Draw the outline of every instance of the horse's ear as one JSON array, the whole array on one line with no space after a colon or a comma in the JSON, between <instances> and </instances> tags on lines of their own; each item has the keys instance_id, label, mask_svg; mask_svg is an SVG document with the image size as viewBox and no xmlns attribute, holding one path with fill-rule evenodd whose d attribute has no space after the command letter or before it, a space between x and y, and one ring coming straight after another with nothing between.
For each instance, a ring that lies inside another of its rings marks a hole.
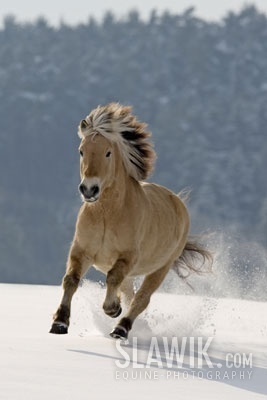
<instances>
[{"instance_id":1,"label":"horse's ear","mask_svg":"<svg viewBox=\"0 0 267 400\"><path fill-rule=\"evenodd\" d=\"M82 139L83 139L85 132L89 125L85 119L81 120L81 121L78 128L78 136Z\"/></svg>"},{"instance_id":2,"label":"horse's ear","mask_svg":"<svg viewBox=\"0 0 267 400\"><path fill-rule=\"evenodd\" d=\"M80 123L80 127L81 131L82 131L88 128L88 124L86 120L84 118Z\"/></svg>"}]
</instances>

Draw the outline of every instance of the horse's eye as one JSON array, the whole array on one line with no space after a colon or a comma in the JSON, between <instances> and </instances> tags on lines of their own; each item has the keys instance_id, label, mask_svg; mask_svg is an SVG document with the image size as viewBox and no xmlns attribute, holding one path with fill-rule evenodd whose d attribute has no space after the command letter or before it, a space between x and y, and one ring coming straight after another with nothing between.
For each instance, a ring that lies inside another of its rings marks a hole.
<instances>
[{"instance_id":1,"label":"horse's eye","mask_svg":"<svg viewBox=\"0 0 267 400\"><path fill-rule=\"evenodd\" d=\"M79 152L81 157L83 157L83 152L80 150Z\"/></svg>"},{"instance_id":2,"label":"horse's eye","mask_svg":"<svg viewBox=\"0 0 267 400\"><path fill-rule=\"evenodd\" d=\"M109 150L106 154L107 159L109 156L110 158L111 153Z\"/></svg>"}]
</instances>

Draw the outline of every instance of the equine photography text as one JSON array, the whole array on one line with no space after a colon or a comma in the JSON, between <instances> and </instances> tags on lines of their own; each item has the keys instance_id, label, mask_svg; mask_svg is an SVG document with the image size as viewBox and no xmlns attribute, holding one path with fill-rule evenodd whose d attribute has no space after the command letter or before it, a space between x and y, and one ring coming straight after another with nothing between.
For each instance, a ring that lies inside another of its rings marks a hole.
<instances>
[{"instance_id":1,"label":"equine photography text","mask_svg":"<svg viewBox=\"0 0 267 400\"><path fill-rule=\"evenodd\" d=\"M152 367L163 369L183 369L181 368L194 369L229 369L235 371L241 369L252 368L253 357L251 353L226 353L223 362L217 360L212 360L209 355L209 350L212 344L213 337L204 338L202 337L184 337L180 338L174 337L171 338L165 337L160 338L152 337L146 348L147 350L144 355L142 344L139 348L138 337L133 337L131 342L123 342L119 340L116 341L116 348L120 356L115 362L116 368L124 369L131 367L134 369L148 369ZM233 376L238 375L234 373Z\"/></svg>"}]
</instances>

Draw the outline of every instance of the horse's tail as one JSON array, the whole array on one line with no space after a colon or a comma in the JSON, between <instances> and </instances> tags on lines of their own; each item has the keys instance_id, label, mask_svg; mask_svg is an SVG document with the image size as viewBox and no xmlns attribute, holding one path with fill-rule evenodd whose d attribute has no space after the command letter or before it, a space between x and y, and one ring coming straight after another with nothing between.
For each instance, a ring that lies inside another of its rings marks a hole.
<instances>
[{"instance_id":1,"label":"horse's tail","mask_svg":"<svg viewBox=\"0 0 267 400\"><path fill-rule=\"evenodd\" d=\"M180 257L174 262L173 268L180 278L184 279L188 278L191 273L195 273L199 274L208 273L212 271L213 257L210 251L209 251L203 246L198 243L198 237L190 238L187 242Z\"/></svg>"}]
</instances>

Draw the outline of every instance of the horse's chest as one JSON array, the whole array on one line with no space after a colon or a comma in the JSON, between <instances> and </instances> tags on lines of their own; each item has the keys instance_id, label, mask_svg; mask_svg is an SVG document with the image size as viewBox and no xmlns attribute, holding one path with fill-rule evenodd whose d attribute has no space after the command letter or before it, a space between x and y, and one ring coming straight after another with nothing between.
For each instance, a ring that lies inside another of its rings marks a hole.
<instances>
[{"instance_id":1,"label":"horse's chest","mask_svg":"<svg viewBox=\"0 0 267 400\"><path fill-rule=\"evenodd\" d=\"M101 240L96 247L95 260L96 265L109 265L109 269L116 258L118 253L118 244L117 237L116 233L111 231L112 230L103 229Z\"/></svg>"},{"instance_id":2,"label":"horse's chest","mask_svg":"<svg viewBox=\"0 0 267 400\"><path fill-rule=\"evenodd\" d=\"M87 223L79 226L80 240L81 245L86 251L88 258L92 259L92 263L100 270L105 273L109 270L116 261L127 249L127 252L132 241L132 234L129 233L129 224L122 218L116 221L112 218L107 219L99 213L98 218L91 218L86 221Z\"/></svg>"}]
</instances>

